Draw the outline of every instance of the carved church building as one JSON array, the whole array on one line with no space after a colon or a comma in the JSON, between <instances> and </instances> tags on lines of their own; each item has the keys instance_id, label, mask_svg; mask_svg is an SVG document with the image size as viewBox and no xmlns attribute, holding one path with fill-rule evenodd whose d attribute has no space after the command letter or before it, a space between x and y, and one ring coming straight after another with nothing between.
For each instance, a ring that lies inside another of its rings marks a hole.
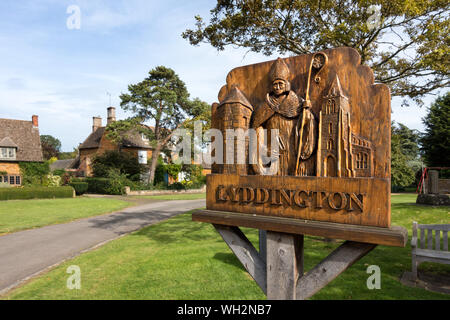
<instances>
[{"instance_id":1,"label":"carved church building","mask_svg":"<svg viewBox=\"0 0 450 320\"><path fill-rule=\"evenodd\" d=\"M327 94L324 98L325 101L319 114L319 128L317 158L317 176L330 177L369 177L373 176L373 152L371 142L352 133L351 129L350 114L350 108L348 99L345 95L344 97L338 75L337 74Z\"/></svg>"}]
</instances>

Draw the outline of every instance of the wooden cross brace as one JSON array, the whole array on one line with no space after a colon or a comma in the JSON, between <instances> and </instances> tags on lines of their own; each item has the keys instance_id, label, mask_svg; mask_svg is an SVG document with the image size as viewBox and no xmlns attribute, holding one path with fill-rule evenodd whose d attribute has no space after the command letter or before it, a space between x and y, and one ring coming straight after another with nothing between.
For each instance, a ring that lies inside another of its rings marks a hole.
<instances>
[{"instance_id":1,"label":"wooden cross brace","mask_svg":"<svg viewBox=\"0 0 450 320\"><path fill-rule=\"evenodd\" d=\"M302 300L307 299L315 294L357 261L377 246L376 244L349 241L345 242L311 270L305 274L303 267L304 257L303 252L304 236L300 234L292 234L267 231L267 241L266 246L267 254L264 258L254 247L241 230L236 226L213 224L215 228L239 260L270 300L280 299L293 300Z\"/></svg>"}]
</instances>

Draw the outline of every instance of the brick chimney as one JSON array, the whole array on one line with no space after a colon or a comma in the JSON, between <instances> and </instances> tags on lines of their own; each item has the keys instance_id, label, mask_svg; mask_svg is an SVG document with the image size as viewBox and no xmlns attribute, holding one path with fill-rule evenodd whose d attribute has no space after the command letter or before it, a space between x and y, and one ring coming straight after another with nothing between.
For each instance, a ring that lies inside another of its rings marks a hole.
<instances>
[{"instance_id":1,"label":"brick chimney","mask_svg":"<svg viewBox=\"0 0 450 320\"><path fill-rule=\"evenodd\" d=\"M116 121L116 111L115 107L111 107L107 108L107 125L109 125L111 123Z\"/></svg>"},{"instance_id":2,"label":"brick chimney","mask_svg":"<svg viewBox=\"0 0 450 320\"><path fill-rule=\"evenodd\" d=\"M38 115L32 115L32 123L34 128L38 128Z\"/></svg>"},{"instance_id":3,"label":"brick chimney","mask_svg":"<svg viewBox=\"0 0 450 320\"><path fill-rule=\"evenodd\" d=\"M102 127L102 118L97 116L98 117L93 117L93 121L92 132L95 132L98 128Z\"/></svg>"}]
</instances>

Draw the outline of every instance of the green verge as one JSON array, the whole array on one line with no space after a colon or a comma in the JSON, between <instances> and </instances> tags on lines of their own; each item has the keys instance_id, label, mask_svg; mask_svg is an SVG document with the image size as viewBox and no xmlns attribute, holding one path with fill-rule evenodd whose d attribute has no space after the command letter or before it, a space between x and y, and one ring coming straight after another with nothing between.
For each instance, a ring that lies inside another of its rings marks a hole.
<instances>
[{"instance_id":1,"label":"green verge","mask_svg":"<svg viewBox=\"0 0 450 320\"><path fill-rule=\"evenodd\" d=\"M55 224L69 222L78 219L113 212L125 208L131 204L128 202L114 199L94 198L89 198L77 197L79 198L59 199L24 200L0 201L0 235L17 231L45 226Z\"/></svg>"},{"instance_id":2,"label":"green verge","mask_svg":"<svg viewBox=\"0 0 450 320\"><path fill-rule=\"evenodd\" d=\"M13 291L4 298L9 299L265 299L264 295L210 224L191 222L191 215L187 213L113 241L98 249L84 254L70 261L64 263L50 272ZM404 271L409 271L411 267L411 249L409 244L404 248L379 246L314 296L314 299L450 299L449 295L435 293L419 288L412 288L402 285L399 280ZM434 207L418 206L414 204L415 195L392 196L392 224L406 227L411 237L411 226L413 219L423 223L439 223L448 222L449 207ZM337 247L340 243L330 243L314 237L305 237L305 269L309 270ZM65 286L69 276L66 272L69 265L78 265L81 269L81 290L70 290ZM369 265L378 265L381 269L381 290L368 290L366 283L370 275L366 271ZM420 269L450 275L450 271L446 265L423 263ZM257 240L257 231L252 229L242 229L256 246Z\"/></svg>"}]
</instances>

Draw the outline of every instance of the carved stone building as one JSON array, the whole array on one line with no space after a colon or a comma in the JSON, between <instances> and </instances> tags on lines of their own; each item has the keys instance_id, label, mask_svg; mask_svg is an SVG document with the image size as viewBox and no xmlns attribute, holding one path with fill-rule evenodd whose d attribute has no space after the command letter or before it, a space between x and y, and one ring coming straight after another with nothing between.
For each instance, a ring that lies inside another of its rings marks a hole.
<instances>
[{"instance_id":1,"label":"carved stone building","mask_svg":"<svg viewBox=\"0 0 450 320\"><path fill-rule=\"evenodd\" d=\"M319 129L317 159L317 176L334 177L367 177L372 176L373 162L372 148L370 141L354 135L351 130L350 111L348 98L344 95L341 86L338 75L337 74L327 94L324 98L325 101L319 114Z\"/></svg>"},{"instance_id":2,"label":"carved stone building","mask_svg":"<svg viewBox=\"0 0 450 320\"><path fill-rule=\"evenodd\" d=\"M221 131L223 138L223 160L223 165L217 164L212 164L212 171L215 173L232 173L244 175L249 171L247 166L249 139L245 134L249 128L253 110L252 106L245 96L237 87L233 87L220 105L215 105L213 112L215 116L213 119L212 127ZM237 129L242 129L242 131L236 130ZM242 150L238 150L243 146ZM215 151L213 151L215 156Z\"/></svg>"}]
</instances>

